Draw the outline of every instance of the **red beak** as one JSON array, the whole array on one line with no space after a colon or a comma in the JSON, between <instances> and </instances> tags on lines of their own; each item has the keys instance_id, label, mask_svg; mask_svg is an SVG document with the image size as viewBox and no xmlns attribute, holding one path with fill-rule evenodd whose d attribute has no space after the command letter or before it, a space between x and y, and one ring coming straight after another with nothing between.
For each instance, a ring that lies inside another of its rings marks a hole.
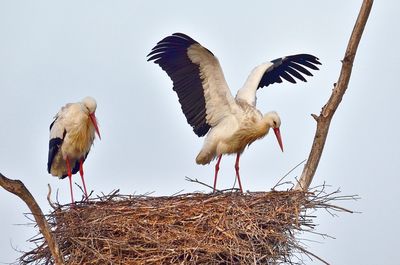
<instances>
[{"instance_id":1,"label":"red beak","mask_svg":"<svg viewBox=\"0 0 400 265\"><path fill-rule=\"evenodd\" d=\"M283 146L281 137L280 130L279 128L273 128L275 134L280 147L283 153Z\"/></svg>"},{"instance_id":2,"label":"red beak","mask_svg":"<svg viewBox=\"0 0 400 265\"><path fill-rule=\"evenodd\" d=\"M97 134L100 140L101 140L101 138L99 130L97 123L97 119L96 118L95 113L91 113L93 114L89 114L89 116L95 128Z\"/></svg>"}]
</instances>

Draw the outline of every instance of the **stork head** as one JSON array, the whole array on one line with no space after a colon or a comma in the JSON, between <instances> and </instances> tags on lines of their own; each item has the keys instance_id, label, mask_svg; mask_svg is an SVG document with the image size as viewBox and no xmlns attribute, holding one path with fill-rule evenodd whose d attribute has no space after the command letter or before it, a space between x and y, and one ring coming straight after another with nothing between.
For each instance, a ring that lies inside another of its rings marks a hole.
<instances>
[{"instance_id":1,"label":"stork head","mask_svg":"<svg viewBox=\"0 0 400 265\"><path fill-rule=\"evenodd\" d=\"M85 97L82 101L83 105L87 108L89 117L92 123L99 138L100 140L101 138L100 133L98 127L97 120L95 115L96 107L97 109L97 104L94 98L90 97Z\"/></svg>"},{"instance_id":2,"label":"stork head","mask_svg":"<svg viewBox=\"0 0 400 265\"><path fill-rule=\"evenodd\" d=\"M280 130L281 121L279 116L276 112L272 111L264 115L264 119L267 124L271 128L272 128L274 132L277 139L279 145L283 153L283 147L281 135Z\"/></svg>"}]
</instances>

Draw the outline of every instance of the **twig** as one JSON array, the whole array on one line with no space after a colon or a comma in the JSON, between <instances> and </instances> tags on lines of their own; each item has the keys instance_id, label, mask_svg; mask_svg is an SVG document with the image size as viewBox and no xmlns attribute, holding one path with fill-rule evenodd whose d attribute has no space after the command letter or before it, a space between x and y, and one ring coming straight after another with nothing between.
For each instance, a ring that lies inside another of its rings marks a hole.
<instances>
[{"instance_id":1,"label":"twig","mask_svg":"<svg viewBox=\"0 0 400 265\"><path fill-rule=\"evenodd\" d=\"M309 251L302 247L298 245L295 247L297 248L301 251L305 253L305 254L313 257L317 259L323 263L327 265L331 265L330 264L321 258Z\"/></svg>"},{"instance_id":2,"label":"twig","mask_svg":"<svg viewBox=\"0 0 400 265\"><path fill-rule=\"evenodd\" d=\"M205 183L200 181L196 178L197 179L188 178L190 177L185 176L185 180L191 182L200 184L209 188L213 190L214 188L211 186ZM215 191L219 192L221 191L217 190Z\"/></svg>"},{"instance_id":3,"label":"twig","mask_svg":"<svg viewBox=\"0 0 400 265\"><path fill-rule=\"evenodd\" d=\"M373 4L373 0L364 0L362 5L347 47L344 58L342 61L342 67L339 78L333 89L331 96L328 101L322 109L320 115L312 115L317 122L317 127L311 151L308 159L298 183L297 184L295 189L307 191L314 176L320 160L326 140L331 120L345 93L350 79L352 68L354 60L360 40Z\"/></svg>"},{"instance_id":4,"label":"twig","mask_svg":"<svg viewBox=\"0 0 400 265\"><path fill-rule=\"evenodd\" d=\"M111 201L115 196L117 196L120 190L121 189L117 189L115 190L108 195L107 200L107 201Z\"/></svg>"},{"instance_id":5,"label":"twig","mask_svg":"<svg viewBox=\"0 0 400 265\"><path fill-rule=\"evenodd\" d=\"M48 184L48 191L49 189L47 196L47 201L48 201L50 206L51 206L55 211L58 207L54 205L54 204L51 200L51 190L52 192L50 184Z\"/></svg>"},{"instance_id":6,"label":"twig","mask_svg":"<svg viewBox=\"0 0 400 265\"><path fill-rule=\"evenodd\" d=\"M271 190L275 190L275 188L281 185L281 181L284 179L292 172L298 167L306 161L306 159L305 159L299 163L283 176L275 185ZM290 182L283 182L286 183L292 183Z\"/></svg>"},{"instance_id":7,"label":"twig","mask_svg":"<svg viewBox=\"0 0 400 265\"><path fill-rule=\"evenodd\" d=\"M59 196L59 189L57 189L56 194L56 201L58 205L60 205Z\"/></svg>"},{"instance_id":8,"label":"twig","mask_svg":"<svg viewBox=\"0 0 400 265\"><path fill-rule=\"evenodd\" d=\"M197 178L195 179L190 178L186 176L185 179L187 181L200 184L209 188L213 190L214 190L214 188L211 186L205 183L198 180ZM241 189L233 187L232 188L224 189L221 190L215 189L215 194L216 193L223 193L228 191L235 192L233 191L238 191Z\"/></svg>"},{"instance_id":9,"label":"twig","mask_svg":"<svg viewBox=\"0 0 400 265\"><path fill-rule=\"evenodd\" d=\"M16 195L24 201L31 211L35 219L40 231L43 235L50 249L52 255L56 264L64 264L63 256L54 237L52 233L49 225L44 217L43 213L33 196L25 186L20 180L12 180L7 178L0 173L0 185L6 190Z\"/></svg>"},{"instance_id":10,"label":"twig","mask_svg":"<svg viewBox=\"0 0 400 265\"><path fill-rule=\"evenodd\" d=\"M175 196L182 193L184 190L185 189L182 189L172 194L171 196Z\"/></svg>"},{"instance_id":11,"label":"twig","mask_svg":"<svg viewBox=\"0 0 400 265\"><path fill-rule=\"evenodd\" d=\"M328 204L328 203L325 205L336 211L339 211L351 213L355 213L354 211L346 209L346 208L334 205Z\"/></svg>"},{"instance_id":12,"label":"twig","mask_svg":"<svg viewBox=\"0 0 400 265\"><path fill-rule=\"evenodd\" d=\"M88 201L90 197L93 193L93 189L88 195L88 198L86 198L85 193L83 187L78 184L75 182L74 184L81 190L82 194L81 201L79 202L88 202Z\"/></svg>"}]
</instances>

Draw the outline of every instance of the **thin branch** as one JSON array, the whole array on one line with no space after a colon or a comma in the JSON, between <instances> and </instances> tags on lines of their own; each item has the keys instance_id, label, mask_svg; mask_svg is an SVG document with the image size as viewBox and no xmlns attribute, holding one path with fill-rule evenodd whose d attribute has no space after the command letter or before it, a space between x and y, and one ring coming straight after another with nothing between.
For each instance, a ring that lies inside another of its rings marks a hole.
<instances>
[{"instance_id":1,"label":"thin branch","mask_svg":"<svg viewBox=\"0 0 400 265\"><path fill-rule=\"evenodd\" d=\"M55 211L58 207L51 201L51 194L52 190L50 184L48 184L48 192L47 199L49 203L49 204Z\"/></svg>"},{"instance_id":2,"label":"thin branch","mask_svg":"<svg viewBox=\"0 0 400 265\"><path fill-rule=\"evenodd\" d=\"M299 163L283 176L275 185L271 190L275 190L276 188L282 184L287 183L292 183L290 182L285 182L281 183L282 180L284 179L292 172L298 167L306 161L306 159L305 159Z\"/></svg>"},{"instance_id":3,"label":"thin branch","mask_svg":"<svg viewBox=\"0 0 400 265\"><path fill-rule=\"evenodd\" d=\"M309 251L304 248L300 246L296 246L296 248L297 248L301 251L305 253L305 254L313 257L317 259L323 263L327 265L328 265L330 264L318 256Z\"/></svg>"},{"instance_id":4,"label":"thin branch","mask_svg":"<svg viewBox=\"0 0 400 265\"><path fill-rule=\"evenodd\" d=\"M185 190L183 189L180 190L172 194L171 196L176 196L180 194Z\"/></svg>"},{"instance_id":5,"label":"thin branch","mask_svg":"<svg viewBox=\"0 0 400 265\"><path fill-rule=\"evenodd\" d=\"M187 181L200 184L209 188L213 190L213 187L205 183L200 181L196 178L197 179L193 179L191 178L186 176L185 179ZM217 191L219 191L218 189Z\"/></svg>"},{"instance_id":6,"label":"thin branch","mask_svg":"<svg viewBox=\"0 0 400 265\"><path fill-rule=\"evenodd\" d=\"M186 176L185 179L187 181L200 184L209 188L213 190L215 189L211 186L205 183L200 181L196 178L197 179L193 179L191 178ZM240 191L238 190L240 189L232 187L234 188L230 188L221 190L216 189L215 192L217 193L221 193L229 191L233 192L236 191Z\"/></svg>"},{"instance_id":7,"label":"thin branch","mask_svg":"<svg viewBox=\"0 0 400 265\"><path fill-rule=\"evenodd\" d=\"M117 196L120 190L121 189L117 189L115 190L109 194L107 200L110 201L116 196Z\"/></svg>"},{"instance_id":8,"label":"thin branch","mask_svg":"<svg viewBox=\"0 0 400 265\"><path fill-rule=\"evenodd\" d=\"M0 185L6 190L14 194L20 198L24 201L31 211L35 219L40 231L44 237L50 249L55 262L55 264L64 264L63 256L51 231L50 227L45 218L42 211L33 196L25 186L20 180L13 180L9 179L0 173Z\"/></svg>"},{"instance_id":9,"label":"thin branch","mask_svg":"<svg viewBox=\"0 0 400 265\"><path fill-rule=\"evenodd\" d=\"M302 190L306 191L309 187L315 174L319 161L321 157L328 133L331 120L343 97L348 86L354 60L360 40L373 4L373 0L364 0L350 38L345 54L344 58L342 61L342 67L339 78L333 89L331 96L325 106L323 107L319 116L312 115L317 121L317 127L310 154L299 181L296 186L295 190Z\"/></svg>"}]
</instances>

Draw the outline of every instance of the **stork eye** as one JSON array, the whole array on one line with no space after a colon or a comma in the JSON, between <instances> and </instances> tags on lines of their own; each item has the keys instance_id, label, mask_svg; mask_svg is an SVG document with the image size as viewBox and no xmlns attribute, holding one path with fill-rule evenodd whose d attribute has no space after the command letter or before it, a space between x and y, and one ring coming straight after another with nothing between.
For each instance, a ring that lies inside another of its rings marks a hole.
<instances>
[{"instance_id":1,"label":"stork eye","mask_svg":"<svg viewBox=\"0 0 400 265\"><path fill-rule=\"evenodd\" d=\"M276 121L273 121L273 122L274 127L278 126L277 125Z\"/></svg>"}]
</instances>

